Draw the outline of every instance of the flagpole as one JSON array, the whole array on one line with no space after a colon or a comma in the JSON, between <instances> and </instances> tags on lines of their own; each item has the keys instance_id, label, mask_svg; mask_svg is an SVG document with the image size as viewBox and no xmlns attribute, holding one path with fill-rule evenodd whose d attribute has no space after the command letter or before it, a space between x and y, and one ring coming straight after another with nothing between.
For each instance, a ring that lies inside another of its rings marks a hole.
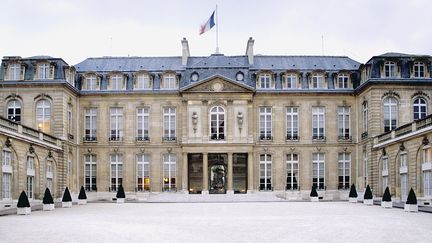
<instances>
[{"instance_id":1,"label":"flagpole","mask_svg":"<svg viewBox=\"0 0 432 243\"><path fill-rule=\"evenodd\" d=\"M216 11L215 9L216 17L216 54L219 54L219 50L218 39L218 28L219 24L218 17L217 3L216 5Z\"/></svg>"}]
</instances>

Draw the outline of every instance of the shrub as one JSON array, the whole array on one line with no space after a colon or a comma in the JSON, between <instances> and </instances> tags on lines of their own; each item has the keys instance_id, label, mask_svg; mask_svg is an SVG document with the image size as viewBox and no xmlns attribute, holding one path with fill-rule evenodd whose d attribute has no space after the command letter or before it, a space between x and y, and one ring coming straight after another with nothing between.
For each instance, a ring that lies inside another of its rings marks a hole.
<instances>
[{"instance_id":1,"label":"shrub","mask_svg":"<svg viewBox=\"0 0 432 243\"><path fill-rule=\"evenodd\" d=\"M412 204L416 205L417 203L417 199L414 191L413 188L411 188L409 194L407 198L406 204Z\"/></svg>"},{"instance_id":2,"label":"shrub","mask_svg":"<svg viewBox=\"0 0 432 243\"><path fill-rule=\"evenodd\" d=\"M383 195L382 200L382 201L386 202L390 202L392 201L390 192L388 186L387 186Z\"/></svg>"},{"instance_id":3,"label":"shrub","mask_svg":"<svg viewBox=\"0 0 432 243\"><path fill-rule=\"evenodd\" d=\"M349 197L352 198L357 198L358 196L355 185L353 183L350 188Z\"/></svg>"},{"instance_id":4,"label":"shrub","mask_svg":"<svg viewBox=\"0 0 432 243\"><path fill-rule=\"evenodd\" d=\"M314 186L312 186L311 193L310 192L310 197L318 197L318 192L317 194L316 187Z\"/></svg>"},{"instance_id":5,"label":"shrub","mask_svg":"<svg viewBox=\"0 0 432 243\"><path fill-rule=\"evenodd\" d=\"M80 192L78 196L78 199L83 200L87 199L86 193L84 187L82 186L80 190Z\"/></svg>"},{"instance_id":6,"label":"shrub","mask_svg":"<svg viewBox=\"0 0 432 243\"><path fill-rule=\"evenodd\" d=\"M117 191L116 198L125 198L125 195L124 190L122 184L120 184Z\"/></svg>"},{"instance_id":7,"label":"shrub","mask_svg":"<svg viewBox=\"0 0 432 243\"><path fill-rule=\"evenodd\" d=\"M364 195L364 199L366 200L371 199L373 199L373 196L369 185L367 185L366 190Z\"/></svg>"},{"instance_id":8,"label":"shrub","mask_svg":"<svg viewBox=\"0 0 432 243\"><path fill-rule=\"evenodd\" d=\"M30 207L30 204L27 196L24 190L23 190L20 195L19 199L18 200L17 207L20 208Z\"/></svg>"},{"instance_id":9,"label":"shrub","mask_svg":"<svg viewBox=\"0 0 432 243\"><path fill-rule=\"evenodd\" d=\"M67 186L66 188L63 195L62 202L71 202L72 200L70 192Z\"/></svg>"},{"instance_id":10,"label":"shrub","mask_svg":"<svg viewBox=\"0 0 432 243\"><path fill-rule=\"evenodd\" d=\"M54 204L53 198L50 192L49 188L46 188L43 199L43 204Z\"/></svg>"}]
</instances>

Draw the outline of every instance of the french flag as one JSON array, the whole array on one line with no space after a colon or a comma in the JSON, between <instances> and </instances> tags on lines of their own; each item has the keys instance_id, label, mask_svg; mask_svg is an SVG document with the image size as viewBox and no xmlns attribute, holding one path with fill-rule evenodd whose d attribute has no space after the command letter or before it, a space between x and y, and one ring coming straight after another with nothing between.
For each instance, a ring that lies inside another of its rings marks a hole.
<instances>
[{"instance_id":1,"label":"french flag","mask_svg":"<svg viewBox=\"0 0 432 243\"><path fill-rule=\"evenodd\" d=\"M214 14L215 16L215 11L214 11L211 16L206 23L200 26L200 33L199 33L200 35L206 32L211 29L211 28L215 26L215 21Z\"/></svg>"}]
</instances>

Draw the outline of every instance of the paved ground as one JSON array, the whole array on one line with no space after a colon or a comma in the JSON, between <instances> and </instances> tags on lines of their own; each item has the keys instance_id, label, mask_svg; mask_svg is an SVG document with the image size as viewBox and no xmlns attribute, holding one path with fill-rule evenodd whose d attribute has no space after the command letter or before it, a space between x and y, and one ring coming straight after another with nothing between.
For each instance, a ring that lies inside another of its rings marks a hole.
<instances>
[{"instance_id":1,"label":"paved ground","mask_svg":"<svg viewBox=\"0 0 432 243\"><path fill-rule=\"evenodd\" d=\"M86 205L75 205L71 208L56 208L53 212L36 211L27 216L9 215L0 217L0 242L6 242L431 242L432 213L407 213L400 209L384 209L378 206L365 206L361 204L352 204L345 202L271 202L241 203L127 203L123 204L105 203L93 203Z\"/></svg>"}]
</instances>

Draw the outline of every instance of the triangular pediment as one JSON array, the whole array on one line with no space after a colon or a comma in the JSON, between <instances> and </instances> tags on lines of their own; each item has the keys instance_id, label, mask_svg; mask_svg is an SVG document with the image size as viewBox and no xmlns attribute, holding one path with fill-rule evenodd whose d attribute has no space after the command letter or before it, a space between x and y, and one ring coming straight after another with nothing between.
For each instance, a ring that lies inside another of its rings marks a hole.
<instances>
[{"instance_id":1,"label":"triangular pediment","mask_svg":"<svg viewBox=\"0 0 432 243\"><path fill-rule=\"evenodd\" d=\"M181 89L181 92L242 92L240 93L248 92L246 93L254 92L253 88L249 86L232 80L227 78L220 75L215 75L203 80L186 86Z\"/></svg>"}]
</instances>

